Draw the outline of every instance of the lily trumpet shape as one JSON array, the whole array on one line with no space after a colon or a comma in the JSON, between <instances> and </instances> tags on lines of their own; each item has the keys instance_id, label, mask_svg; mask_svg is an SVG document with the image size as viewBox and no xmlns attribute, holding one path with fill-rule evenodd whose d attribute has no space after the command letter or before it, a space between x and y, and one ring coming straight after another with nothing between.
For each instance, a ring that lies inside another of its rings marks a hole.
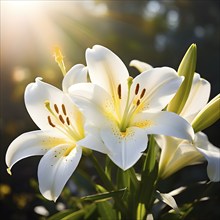
<instances>
[{"instance_id":1,"label":"lily trumpet shape","mask_svg":"<svg viewBox=\"0 0 220 220\"><path fill-rule=\"evenodd\" d=\"M47 83L42 82L40 78L37 78L35 83L32 83L27 86L25 91L24 98L25 104L28 112L35 123L41 129L25 133L16 138L10 145L6 154L6 163L8 167L8 173L11 174L12 166L19 161L24 158L37 155L43 155L38 166L38 172L39 188L41 193L46 199L56 201L60 194L64 186L76 168L80 160L82 153L82 146L84 146L84 142L90 141L85 145L102 145L102 143L93 136L92 133L88 134L84 129L85 120L82 114L69 98L68 94ZM86 68L82 65L76 65L69 71L63 81L63 90L66 91L69 86L69 80L73 83L78 82L87 81L87 73Z\"/></svg>"},{"instance_id":2,"label":"lily trumpet shape","mask_svg":"<svg viewBox=\"0 0 220 220\"><path fill-rule=\"evenodd\" d=\"M114 163L124 170L128 169L136 163L146 149L148 141L148 134L163 134L185 139L192 140L193 136L193 131L188 122L174 113L162 111L175 94L182 82L183 78L178 76L175 70L168 67L156 68L142 73L135 78L130 77L127 69L124 64L118 56L108 49L102 46L97 45L90 49L86 49L86 61L91 83L81 83L70 86L69 93L73 100L79 107L90 122L86 125L90 128L99 128L99 138L104 142L106 149L103 153L106 153Z\"/></svg>"},{"instance_id":3,"label":"lily trumpet shape","mask_svg":"<svg viewBox=\"0 0 220 220\"><path fill-rule=\"evenodd\" d=\"M191 142L171 137L161 136L157 136L156 139L158 144L161 148L161 155L159 163L159 175L161 178L165 178L169 176L184 167L190 165L203 162L204 160L208 160L207 172L208 176L211 181L216 182L220 181L220 149L211 144L205 134L201 132L195 134L194 142ZM195 74L189 96L185 105L183 109L180 114L184 118L190 123L191 123L201 109L203 109L208 101L210 93L210 85L208 81L201 79L199 74Z\"/></svg>"}]
</instances>

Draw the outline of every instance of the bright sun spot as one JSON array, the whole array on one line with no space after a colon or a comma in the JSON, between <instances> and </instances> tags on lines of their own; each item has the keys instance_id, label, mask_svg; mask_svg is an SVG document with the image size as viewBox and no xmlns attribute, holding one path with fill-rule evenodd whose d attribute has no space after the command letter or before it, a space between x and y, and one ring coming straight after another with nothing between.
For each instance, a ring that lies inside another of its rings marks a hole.
<instances>
[{"instance_id":1,"label":"bright sun spot","mask_svg":"<svg viewBox=\"0 0 220 220\"><path fill-rule=\"evenodd\" d=\"M40 6L40 1L17 1L13 0L15 1L4 1L2 4L8 9L5 9L11 11L11 13L27 14L27 13L31 14L29 13L35 13L39 10Z\"/></svg>"},{"instance_id":2,"label":"bright sun spot","mask_svg":"<svg viewBox=\"0 0 220 220\"><path fill-rule=\"evenodd\" d=\"M12 59L17 56L21 55L21 51L28 51L28 53L31 53L32 48L34 44L43 43L43 47L48 43L48 39L46 39L42 43L42 36L41 38L43 28L46 33L45 27L49 22L46 16L46 12L49 8L44 4L42 4L42 1L1 1L1 41L2 49L6 55Z\"/></svg>"},{"instance_id":3,"label":"bright sun spot","mask_svg":"<svg viewBox=\"0 0 220 220\"><path fill-rule=\"evenodd\" d=\"M22 62L23 55L24 53L29 57L34 57L34 54L39 53L40 49L44 51L46 54L50 54L54 44L61 42L62 35L63 33L58 30L58 27L51 16L51 14L56 16L56 11L59 10L59 4L48 1L1 1L1 43L2 47L1 49L6 63L9 56L11 61L21 59L17 62Z\"/></svg>"},{"instance_id":4,"label":"bright sun spot","mask_svg":"<svg viewBox=\"0 0 220 220\"><path fill-rule=\"evenodd\" d=\"M84 25L87 16L93 12L95 13L95 16L103 16L107 12L107 8L105 4L96 4L91 0L90 4L84 4L88 1L45 1L41 0L35 1L29 0L18 1L14 0L0 1L1 5L0 9L1 19L1 39L0 37L1 45L2 62L7 65L10 57L10 62L16 65L19 63L25 65L32 62L34 66L37 59L40 62L45 62L45 59L51 59L52 51L54 45L58 45L62 48L69 42L77 42L73 48L74 49L88 41L91 36L91 32Z\"/></svg>"}]
</instances>

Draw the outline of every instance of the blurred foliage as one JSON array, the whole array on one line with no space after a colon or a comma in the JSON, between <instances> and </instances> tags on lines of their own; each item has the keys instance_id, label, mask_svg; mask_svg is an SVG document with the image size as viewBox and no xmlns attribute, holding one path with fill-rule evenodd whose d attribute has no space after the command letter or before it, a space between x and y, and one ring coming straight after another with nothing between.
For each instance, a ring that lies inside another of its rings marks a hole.
<instances>
[{"instance_id":1,"label":"blurred foliage","mask_svg":"<svg viewBox=\"0 0 220 220\"><path fill-rule=\"evenodd\" d=\"M209 81L212 86L211 98L219 92L220 82L219 69L220 47L219 43L220 35L220 2L216 0L204 1L206 0L146 1L142 0L136 1L105 1L101 0L91 1L36 1L34 8L27 5L18 5L19 1L10 1L10 7L4 5L5 1L1 1L1 82L1 105L0 120L1 144L0 153L1 157L0 176L0 208L1 216L6 216L7 220L46 219L34 208L41 205L49 212L44 215L53 214L63 209L79 210L82 204L78 201L77 197L93 194L95 189L90 180L100 181L88 160L84 158L56 204L46 200L39 194L38 185L36 181L37 165L40 157L29 158L20 162L12 169L13 175L9 176L6 172L6 166L4 162L5 153L10 142L21 133L37 129L25 109L23 101L23 95L26 85L39 76L49 83L60 87L62 76L52 55L52 50L54 45L60 46L62 50L67 69L77 63L85 63L84 53L86 48L91 47L95 44L100 44L109 48L120 56L129 69L131 74L137 74L136 70L128 66L131 59L138 59L149 63L154 66L162 66L166 65L176 69L190 43L196 43L198 48L197 65L196 71ZM197 201L195 209L190 210L190 204L206 190L193 183L203 180L207 180L206 171L206 165L203 164L184 169L161 183L159 187L161 192L166 192L184 185L189 185L188 189L176 199L181 208L189 210L186 219L206 219L207 215L211 219L219 219L220 215L219 208L220 202L219 183L215 183L206 196L210 197L205 201ZM218 132L219 122L205 131L213 145L220 146L220 141ZM165 215L166 207L160 219L178 219L171 213ZM96 212L101 206L107 204L100 204L96 206ZM15 6L16 11L10 10Z\"/></svg>"}]
</instances>

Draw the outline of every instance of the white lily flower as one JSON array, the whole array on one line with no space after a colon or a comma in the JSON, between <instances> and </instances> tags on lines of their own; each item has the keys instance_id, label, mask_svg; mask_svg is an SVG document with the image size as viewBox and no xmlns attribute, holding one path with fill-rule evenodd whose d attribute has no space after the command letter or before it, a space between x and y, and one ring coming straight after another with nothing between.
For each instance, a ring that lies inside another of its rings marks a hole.
<instances>
[{"instance_id":1,"label":"white lily flower","mask_svg":"<svg viewBox=\"0 0 220 220\"><path fill-rule=\"evenodd\" d=\"M170 137L162 136L157 136L156 139L158 144L162 149L160 158L159 167L159 175L161 178L165 178L169 176L184 167L190 165L202 162L202 161L207 160L208 162L207 173L210 180L214 182L220 181L220 149L212 145L208 140L207 136L201 132L197 132L195 136L193 143L188 141ZM195 74L189 96L185 105L183 109L180 114L184 118L190 123L191 123L200 110L205 106L208 101L210 93L210 86L209 82L204 79L200 78L200 74Z\"/></svg>"},{"instance_id":2,"label":"white lily flower","mask_svg":"<svg viewBox=\"0 0 220 220\"><path fill-rule=\"evenodd\" d=\"M173 113L161 111L169 102L173 97L178 89L183 79L182 77L178 77L176 71L167 67L157 68L144 72L133 79L129 77L128 70L118 56L111 51L104 47L97 45L91 49L87 49L86 54L87 67L89 72L90 78L92 83L82 83L71 86L69 92L72 98L84 113L90 120L90 126L97 127L100 129L100 136L106 147L105 151L114 163L124 170L128 169L136 163L147 147L148 139L147 134L160 134L169 135L185 139L192 140L193 132L192 128L184 119Z\"/></svg>"},{"instance_id":3,"label":"white lily flower","mask_svg":"<svg viewBox=\"0 0 220 220\"><path fill-rule=\"evenodd\" d=\"M84 118L82 114L69 97L68 95L55 87L46 83L42 82L40 78L37 78L35 83L29 84L26 88L24 97L27 110L33 120L41 130L38 130L25 133L16 138L10 145L6 154L6 163L8 167L8 171L11 175L11 169L14 164L24 158L36 155L44 155L40 161L38 168L38 175L40 191L45 198L56 201L60 194L64 186L76 168L80 160L82 153L82 146L84 146L84 141L88 145L103 145L90 132L89 136L84 130ZM76 65L67 75L72 83L85 81L84 71L80 71L85 67L81 65ZM64 90L67 90L69 84L64 78L63 85ZM76 69L78 70L83 76L76 76Z\"/></svg>"}]
</instances>

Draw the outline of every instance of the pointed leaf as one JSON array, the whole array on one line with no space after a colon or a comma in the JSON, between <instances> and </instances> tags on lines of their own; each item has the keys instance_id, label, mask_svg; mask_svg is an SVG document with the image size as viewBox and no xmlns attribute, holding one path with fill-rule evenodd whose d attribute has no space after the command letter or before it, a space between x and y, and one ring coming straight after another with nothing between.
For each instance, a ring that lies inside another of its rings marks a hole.
<instances>
[{"instance_id":1,"label":"pointed leaf","mask_svg":"<svg viewBox=\"0 0 220 220\"><path fill-rule=\"evenodd\" d=\"M97 205L98 211L101 217L101 220L110 220L117 219L116 215L116 211L115 211L110 203L106 201L102 202L97 203Z\"/></svg>"},{"instance_id":2,"label":"pointed leaf","mask_svg":"<svg viewBox=\"0 0 220 220\"><path fill-rule=\"evenodd\" d=\"M94 212L96 208L96 204L93 203L93 204L87 206L82 209L68 215L63 218L59 219L62 220L77 220L86 219L87 216L88 218L88 212L90 216L93 212Z\"/></svg>"},{"instance_id":3,"label":"pointed leaf","mask_svg":"<svg viewBox=\"0 0 220 220\"><path fill-rule=\"evenodd\" d=\"M79 210L73 213L68 215L63 218L59 219L62 220L78 220L83 219L83 215L84 216L86 212L85 209L81 209L83 210Z\"/></svg>"},{"instance_id":4,"label":"pointed leaf","mask_svg":"<svg viewBox=\"0 0 220 220\"><path fill-rule=\"evenodd\" d=\"M118 195L116 196L120 196L122 197L127 189L128 188L125 188L115 191L101 193L93 195L92 195L87 196L80 198L87 201L93 201L105 199L108 199L112 197Z\"/></svg>"},{"instance_id":5,"label":"pointed leaf","mask_svg":"<svg viewBox=\"0 0 220 220\"><path fill-rule=\"evenodd\" d=\"M68 210L64 210L57 213L48 218L48 220L59 220L69 215L70 213L71 215L74 211L70 209L66 209Z\"/></svg>"},{"instance_id":6,"label":"pointed leaf","mask_svg":"<svg viewBox=\"0 0 220 220\"><path fill-rule=\"evenodd\" d=\"M108 191L102 186L98 184L96 184L95 189L96 187L96 191L99 193L103 193Z\"/></svg>"},{"instance_id":7,"label":"pointed leaf","mask_svg":"<svg viewBox=\"0 0 220 220\"><path fill-rule=\"evenodd\" d=\"M168 193L164 194L166 193L160 193L157 189L156 193L156 197L160 200L162 201L166 204L172 208L178 213L179 213L179 209L174 198L169 194Z\"/></svg>"}]
</instances>

